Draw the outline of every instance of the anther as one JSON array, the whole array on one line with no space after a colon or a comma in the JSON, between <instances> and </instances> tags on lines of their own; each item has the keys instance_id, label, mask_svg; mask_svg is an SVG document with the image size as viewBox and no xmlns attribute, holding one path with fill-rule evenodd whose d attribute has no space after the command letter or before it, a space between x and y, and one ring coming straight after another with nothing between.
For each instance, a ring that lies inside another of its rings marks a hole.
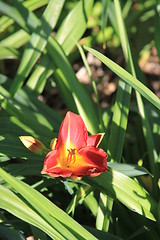
<instances>
[{"instance_id":1,"label":"anther","mask_svg":"<svg viewBox=\"0 0 160 240\"><path fill-rule=\"evenodd\" d=\"M76 158L76 149L67 149L69 153L68 152L67 161L68 164L73 164L75 162Z\"/></svg>"}]
</instances>

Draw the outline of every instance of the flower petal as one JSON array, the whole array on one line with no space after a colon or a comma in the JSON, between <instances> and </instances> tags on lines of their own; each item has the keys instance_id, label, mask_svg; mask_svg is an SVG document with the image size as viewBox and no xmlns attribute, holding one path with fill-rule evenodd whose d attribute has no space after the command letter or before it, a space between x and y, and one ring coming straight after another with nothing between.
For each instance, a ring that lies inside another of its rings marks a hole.
<instances>
[{"instance_id":1,"label":"flower petal","mask_svg":"<svg viewBox=\"0 0 160 240\"><path fill-rule=\"evenodd\" d=\"M108 171L107 162L107 154L103 150L99 148L91 147L87 146L87 147L81 149L76 153L76 157L75 162L74 162L69 165L64 165L62 159L66 158L65 154L63 154L63 151L54 150L48 153L45 160L43 169L40 173L45 174L52 176L53 177L70 177L76 179L83 176L89 176L94 177L99 175L103 172Z\"/></svg>"},{"instance_id":2,"label":"flower petal","mask_svg":"<svg viewBox=\"0 0 160 240\"><path fill-rule=\"evenodd\" d=\"M98 146L100 143L104 135L104 133L100 133L98 134L93 135L89 136L88 135L87 144L89 146L91 146L98 147Z\"/></svg>"},{"instance_id":3,"label":"flower petal","mask_svg":"<svg viewBox=\"0 0 160 240\"><path fill-rule=\"evenodd\" d=\"M72 149L76 148L78 150L81 148L85 147L87 144L87 139L88 135L87 133L87 129L81 117L78 115L68 111L61 125L58 138L58 143L57 141L56 148L57 148L62 145L66 145L67 150L68 149Z\"/></svg>"},{"instance_id":4,"label":"flower petal","mask_svg":"<svg viewBox=\"0 0 160 240\"><path fill-rule=\"evenodd\" d=\"M46 174L53 177L70 177L72 173L69 169L65 168L62 164L62 167L59 161L58 160L63 156L60 156L59 152L56 150L52 150L54 151L49 152L46 157L44 163L43 170L42 168L41 174Z\"/></svg>"},{"instance_id":5,"label":"flower petal","mask_svg":"<svg viewBox=\"0 0 160 240\"><path fill-rule=\"evenodd\" d=\"M101 173L107 171L108 171L107 162L107 153L100 148L96 148L92 146L88 146L86 147L81 149L77 152L76 156L76 160L75 162L70 168L71 171L73 176L97 176Z\"/></svg>"}]
</instances>

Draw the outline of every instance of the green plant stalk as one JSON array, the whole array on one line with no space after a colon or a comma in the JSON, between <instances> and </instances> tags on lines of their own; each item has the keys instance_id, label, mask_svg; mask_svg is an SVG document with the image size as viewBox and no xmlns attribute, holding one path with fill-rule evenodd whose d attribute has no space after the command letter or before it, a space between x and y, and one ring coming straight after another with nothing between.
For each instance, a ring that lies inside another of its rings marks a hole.
<instances>
[{"instance_id":1,"label":"green plant stalk","mask_svg":"<svg viewBox=\"0 0 160 240\"><path fill-rule=\"evenodd\" d=\"M78 188L78 189L75 194L68 206L66 210L66 211L69 215L77 205L78 207L78 204L82 204L82 203L85 199L93 190L93 188L89 186L86 186L82 187Z\"/></svg>"}]
</instances>

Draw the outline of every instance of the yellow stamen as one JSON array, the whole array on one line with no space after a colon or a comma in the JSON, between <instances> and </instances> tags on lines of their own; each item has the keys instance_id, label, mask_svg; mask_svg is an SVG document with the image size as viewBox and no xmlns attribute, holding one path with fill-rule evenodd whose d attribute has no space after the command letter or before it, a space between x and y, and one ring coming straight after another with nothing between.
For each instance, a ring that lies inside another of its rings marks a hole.
<instances>
[{"instance_id":1,"label":"yellow stamen","mask_svg":"<svg viewBox=\"0 0 160 240\"><path fill-rule=\"evenodd\" d=\"M67 164L67 165L74 164L76 160L76 149L74 149L70 148L72 149L67 149L68 151L67 162L66 160Z\"/></svg>"}]
</instances>

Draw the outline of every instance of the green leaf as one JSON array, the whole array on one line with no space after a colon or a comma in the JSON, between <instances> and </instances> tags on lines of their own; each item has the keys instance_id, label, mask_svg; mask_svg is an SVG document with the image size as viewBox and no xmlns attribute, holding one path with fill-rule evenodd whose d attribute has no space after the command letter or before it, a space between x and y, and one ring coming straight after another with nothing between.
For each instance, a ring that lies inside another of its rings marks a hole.
<instances>
[{"instance_id":1,"label":"green leaf","mask_svg":"<svg viewBox=\"0 0 160 240\"><path fill-rule=\"evenodd\" d=\"M53 73L55 69L55 66L48 55L44 54L43 54L41 62L38 65L34 71L29 78L26 85L31 89L34 90L34 91L37 95L41 93L43 90L45 86L47 80Z\"/></svg>"},{"instance_id":2,"label":"green leaf","mask_svg":"<svg viewBox=\"0 0 160 240\"><path fill-rule=\"evenodd\" d=\"M95 133L99 132L99 125L97 116L92 99L91 98L84 87L79 82L76 77L74 72L66 56L65 55L63 50L57 42L57 41L50 36L48 39L47 48L47 50L52 60L58 69L56 70L56 74L57 84L61 92L61 96L65 99L65 101L70 109L75 112L79 112L79 113L83 118L87 126L89 132L91 133ZM33 29L37 26L38 22L38 20L33 13L27 11L27 9L24 9L22 5L21 4L17 4L17 9L19 9L19 12L23 12L23 16L28 17L27 22L27 31L29 31L29 29ZM14 20L21 26L26 30L26 26L23 22L19 21L20 19L13 15ZM12 9L7 4L7 14L10 14L9 8L11 11Z\"/></svg>"},{"instance_id":3,"label":"green leaf","mask_svg":"<svg viewBox=\"0 0 160 240\"><path fill-rule=\"evenodd\" d=\"M17 59L19 56L19 52L14 48L8 47L0 46L0 60L7 59Z\"/></svg>"},{"instance_id":4,"label":"green leaf","mask_svg":"<svg viewBox=\"0 0 160 240\"><path fill-rule=\"evenodd\" d=\"M25 20L24 15L21 15L21 14L17 8L13 6L11 6L1 1L0 2L0 11L12 18L16 21L21 23L24 26L25 30L27 29Z\"/></svg>"},{"instance_id":5,"label":"green leaf","mask_svg":"<svg viewBox=\"0 0 160 240\"><path fill-rule=\"evenodd\" d=\"M100 230L102 230L106 232L108 232L109 228L109 226L111 219L111 214L113 203L113 199L108 196L104 193L101 192L100 194L98 210L97 214L96 223L96 228Z\"/></svg>"},{"instance_id":6,"label":"green leaf","mask_svg":"<svg viewBox=\"0 0 160 240\"><path fill-rule=\"evenodd\" d=\"M139 166L135 164L130 164L120 163L108 162L108 167L112 168L110 169L115 169L115 170L120 172L130 177L135 177L143 175L148 174L152 176L147 169L141 166Z\"/></svg>"},{"instance_id":7,"label":"green leaf","mask_svg":"<svg viewBox=\"0 0 160 240\"><path fill-rule=\"evenodd\" d=\"M118 200L131 210L136 212L145 217L150 219L154 221L156 221L157 217L157 211L158 207L156 201L150 197L150 196L143 187L141 187L139 183L121 173L114 170L112 170L99 176L95 178L85 178L85 182L97 188L112 198Z\"/></svg>"},{"instance_id":8,"label":"green leaf","mask_svg":"<svg viewBox=\"0 0 160 240\"><path fill-rule=\"evenodd\" d=\"M49 225L52 230L51 232L52 234L54 230L58 236L60 232L64 237L62 237L58 239L79 240L83 240L88 239L92 240L97 240L97 239L74 220L65 213L41 194L37 191L25 183L17 179L10 175L1 168L0 169L0 176L15 189L19 192L19 194L25 198L25 202L27 202L29 206L33 206L32 207L37 213L38 217L43 219L43 220L46 224L43 226L42 230L44 230L45 225ZM16 197L14 196L15 200L7 197L7 201L14 201L15 204L16 202ZM39 227L41 223L37 222L37 224L33 224L35 226ZM33 223L34 223L35 218L33 218ZM10 210L14 211L14 208ZM1 200L0 204L2 204ZM50 234L46 233L49 235L52 235ZM6 208L8 208L7 205Z\"/></svg>"},{"instance_id":9,"label":"green leaf","mask_svg":"<svg viewBox=\"0 0 160 240\"><path fill-rule=\"evenodd\" d=\"M52 227L40 216L32 209L26 204L18 197L12 192L8 189L1 185L0 186L0 208L1 208L11 213L17 217L37 227L41 229L49 235L52 239L60 240L65 240L65 238L63 238L61 234L60 234Z\"/></svg>"},{"instance_id":10,"label":"green leaf","mask_svg":"<svg viewBox=\"0 0 160 240\"><path fill-rule=\"evenodd\" d=\"M2 45L6 47L10 47L19 48L28 42L30 38L30 35L22 29L18 30L17 32L15 32L11 35L10 35L4 39L0 42L0 45Z\"/></svg>"},{"instance_id":11,"label":"green leaf","mask_svg":"<svg viewBox=\"0 0 160 240\"><path fill-rule=\"evenodd\" d=\"M131 88L129 85L122 81L119 81L118 88L116 96L116 98L114 106L114 110L112 119L111 132L108 145L108 151L109 161L113 161L120 162L121 160L123 149L124 142L125 136L128 120L129 109L130 101Z\"/></svg>"},{"instance_id":12,"label":"green leaf","mask_svg":"<svg viewBox=\"0 0 160 240\"><path fill-rule=\"evenodd\" d=\"M87 126L88 131L92 133L97 133L99 129L98 124L99 126L97 115L95 111L94 105L92 100L88 93L82 84L80 84L68 60L59 44L57 43L55 39L49 38L49 43L51 43L47 45L47 49L50 54L51 57L58 68L57 74L60 80L56 82L59 86L60 91L61 89L61 95L66 98L66 103L71 94L76 104L79 114L81 115L85 122ZM69 106L73 106L72 101L68 102Z\"/></svg>"},{"instance_id":13,"label":"green leaf","mask_svg":"<svg viewBox=\"0 0 160 240\"><path fill-rule=\"evenodd\" d=\"M16 17L16 21L20 20L20 18L18 18L16 3L15 1L12 3L16 5L14 6L8 5L4 3L0 3L0 11L9 16L4 16L4 14L0 19L0 32L2 32L4 31L15 22L14 21L13 19L10 19ZM32 1L25 1L23 2L24 6L28 8L31 11L33 11L47 4L48 2L48 0L36 0ZM32 21L29 23L29 20L27 24L32 24ZM24 22L21 24L25 24L25 21L21 21ZM12 18L7 17L10 16ZM18 42L15 44L19 44ZM14 44L13 46L15 47ZM25 17L25 14L24 15ZM23 16L22 17L23 19Z\"/></svg>"},{"instance_id":14,"label":"green leaf","mask_svg":"<svg viewBox=\"0 0 160 240\"><path fill-rule=\"evenodd\" d=\"M92 0L91 0L83 2L81 0L70 12L59 27L55 37L57 40L61 45L63 49L67 56L70 53L74 46L76 41L81 37L84 32L86 28L87 24L85 17L85 16L89 16L92 8L93 2ZM48 55L43 55L43 56L42 60L33 73L29 79L27 83L27 84L30 88L34 89L37 94L42 92L43 89L45 85L47 78L55 71L55 67L52 61ZM71 103L73 103L74 99L70 97L71 95L70 90L69 92L66 88L66 95L68 96L65 100L66 103L69 102L68 104L72 110L75 109L74 103L72 107L71 108ZM65 87L63 86L59 88L62 89ZM87 14L84 14L84 8L85 9L85 13ZM77 26L80 25L79 27Z\"/></svg>"},{"instance_id":15,"label":"green leaf","mask_svg":"<svg viewBox=\"0 0 160 240\"><path fill-rule=\"evenodd\" d=\"M13 22L13 19L11 19L7 16L2 15L4 16L0 17L0 32L4 32L12 23L13 25L14 20Z\"/></svg>"},{"instance_id":16,"label":"green leaf","mask_svg":"<svg viewBox=\"0 0 160 240\"><path fill-rule=\"evenodd\" d=\"M29 155L30 152L28 151L26 155L25 153L25 158L28 160L20 163L14 163L8 164L5 168L6 171L10 173L14 176L41 176L41 171L43 167L44 161L44 157L40 157L35 155L31 156L31 154ZM26 150L24 149L25 148L21 149L21 154L22 156L22 152ZM15 150L15 155L16 153L16 148ZM17 155L16 157L18 157ZM13 148L14 150L14 147Z\"/></svg>"},{"instance_id":17,"label":"green leaf","mask_svg":"<svg viewBox=\"0 0 160 240\"><path fill-rule=\"evenodd\" d=\"M62 117L48 107L43 103L38 100L32 93L29 89L25 88L25 90L19 90L15 96L15 98L10 97L10 96L9 92L5 90L1 85L0 88L0 96L2 96L1 104L4 109L11 115L15 116L23 123L31 127L31 129L37 129L40 134L40 131L42 135L51 136L52 132L48 130L53 130L54 126L56 126L54 130L58 132L62 119ZM39 125L43 125L42 129ZM45 134L42 133L44 132Z\"/></svg>"},{"instance_id":18,"label":"green leaf","mask_svg":"<svg viewBox=\"0 0 160 240\"><path fill-rule=\"evenodd\" d=\"M25 1L24 0L23 5L31 11L37 10L39 8L47 4L48 4L49 0L34 0L30 1Z\"/></svg>"},{"instance_id":19,"label":"green leaf","mask_svg":"<svg viewBox=\"0 0 160 240\"><path fill-rule=\"evenodd\" d=\"M17 73L10 90L11 95L14 95L17 91L22 85L26 77L27 77L31 70L34 65L38 59L41 53L45 47L49 36L51 32L55 26L62 8L63 6L64 0L59 1L57 0L51 0L48 5L44 12L44 13L41 18L41 20L38 24L35 30L36 31L32 33L30 41L22 57Z\"/></svg>"},{"instance_id":20,"label":"green leaf","mask_svg":"<svg viewBox=\"0 0 160 240\"><path fill-rule=\"evenodd\" d=\"M123 240L123 239L110 233L107 233L103 231L101 231L91 227L85 226L85 228L93 234L100 240Z\"/></svg>"},{"instance_id":21,"label":"green leaf","mask_svg":"<svg viewBox=\"0 0 160 240\"><path fill-rule=\"evenodd\" d=\"M108 16L109 6L111 1L109 0L110 1L106 0L102 0L102 8L101 23L101 27L103 35L103 47L106 47L105 38L104 32L107 24L107 20Z\"/></svg>"},{"instance_id":22,"label":"green leaf","mask_svg":"<svg viewBox=\"0 0 160 240\"><path fill-rule=\"evenodd\" d=\"M100 60L108 67L114 72L122 79L135 89L137 91L150 102L160 110L160 99L150 90L143 84L129 73L117 64L113 62L113 61L106 57L104 55L93 49L85 46L86 50L87 50L90 52Z\"/></svg>"},{"instance_id":23,"label":"green leaf","mask_svg":"<svg viewBox=\"0 0 160 240\"><path fill-rule=\"evenodd\" d=\"M12 158L16 157L19 158L25 158L36 160L43 159L42 157L38 156L37 156L30 151L26 149L20 141L18 137L19 136L11 136L11 134L5 134L1 136L0 137L0 160L2 155L2 157L6 156ZM10 126L8 124L8 131L10 130Z\"/></svg>"},{"instance_id":24,"label":"green leaf","mask_svg":"<svg viewBox=\"0 0 160 240\"><path fill-rule=\"evenodd\" d=\"M45 0L41 0L29 1L24 2L24 6L16 0L14 0L12 5L7 4L1 1L0 4L0 11L11 18L13 19L8 19L10 18L6 17L5 22L7 19L8 25L9 27L14 21L20 24L24 30L29 31L28 25L31 29L33 29L37 27L38 21L37 17L31 12L29 11L32 11L42 6L47 5L45 4L49 2Z\"/></svg>"},{"instance_id":25,"label":"green leaf","mask_svg":"<svg viewBox=\"0 0 160 240\"><path fill-rule=\"evenodd\" d=\"M140 94L136 91L136 97L140 116L141 116L143 127L143 131L147 145L150 163L150 168L154 176L153 181L154 194L157 199L158 199L158 188L157 183L159 178L159 174L157 170L156 163L158 156L158 155L155 150L155 145L153 140L152 131L150 128L148 118L143 101ZM138 69L137 64L137 60L135 64L134 63L132 59L132 56L125 26L122 16L120 4L119 0L114 0L116 13L119 29L121 29L120 34L121 43L125 58L126 61L129 69L133 76L136 78L136 74L134 65L136 66L137 74L138 72L139 76L142 80L144 83L143 78L141 73L140 75Z\"/></svg>"},{"instance_id":26,"label":"green leaf","mask_svg":"<svg viewBox=\"0 0 160 240\"><path fill-rule=\"evenodd\" d=\"M15 239L18 240L25 240L25 239L21 232L17 230L11 229L8 227L0 225L0 236L4 238L4 239L11 240Z\"/></svg>"},{"instance_id":27,"label":"green leaf","mask_svg":"<svg viewBox=\"0 0 160 240\"><path fill-rule=\"evenodd\" d=\"M67 55L69 54L75 45L76 41L78 41L83 34L85 32L88 20L89 15L90 16L93 4L93 0L88 0L86 1L79 1L76 5L68 15L63 22L58 30L56 35L56 39L62 47Z\"/></svg>"},{"instance_id":28,"label":"green leaf","mask_svg":"<svg viewBox=\"0 0 160 240\"><path fill-rule=\"evenodd\" d=\"M155 35L154 33L155 37L154 35L155 39L155 43L157 50L157 51L159 58L159 62L160 60L160 43L159 45L160 39L160 9L159 11L160 6L157 0L157 5L155 11L155 16L154 20L155 24Z\"/></svg>"}]
</instances>

